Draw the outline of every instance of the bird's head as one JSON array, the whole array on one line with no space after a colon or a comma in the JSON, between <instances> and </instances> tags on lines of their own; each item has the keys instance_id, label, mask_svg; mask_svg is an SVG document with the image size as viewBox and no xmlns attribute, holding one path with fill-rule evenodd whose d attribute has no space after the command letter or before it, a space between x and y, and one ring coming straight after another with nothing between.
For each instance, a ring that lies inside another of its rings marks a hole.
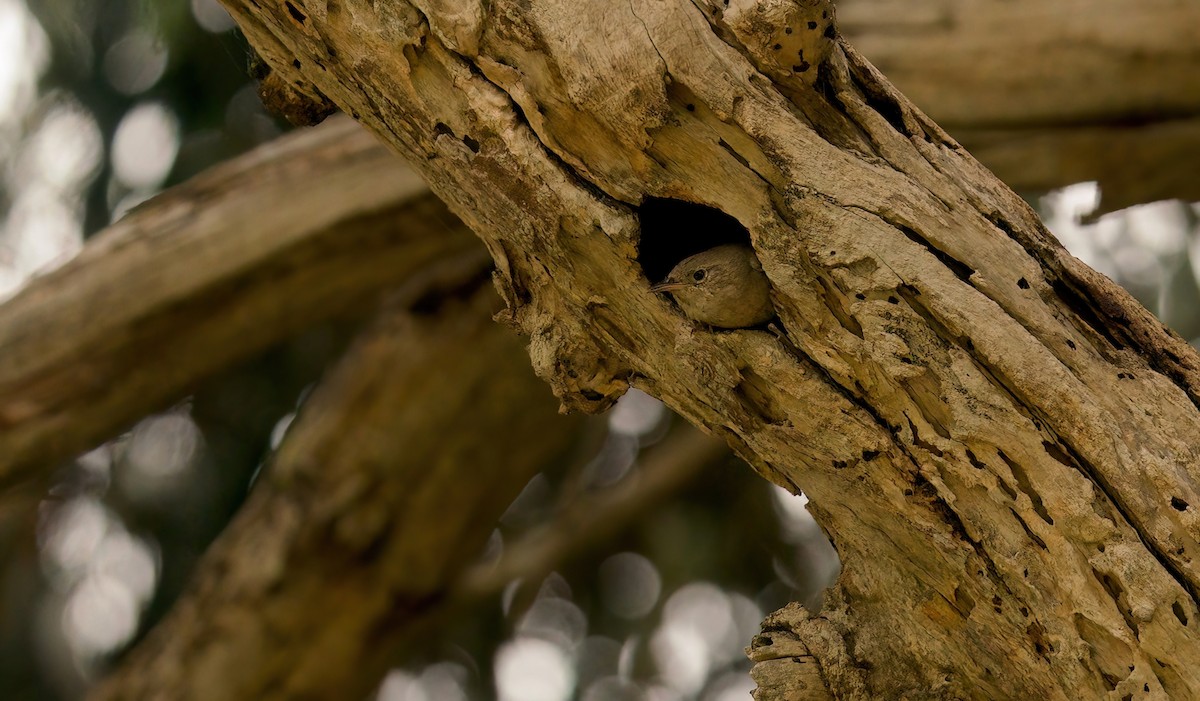
<instances>
[{"instance_id":1,"label":"bird's head","mask_svg":"<svg viewBox=\"0 0 1200 701\"><path fill-rule=\"evenodd\" d=\"M685 290L694 290L700 293L709 290L721 290L738 284L738 276L745 275L748 261L753 255L748 248L741 246L727 245L708 250L686 258L675 266L663 281L651 287L652 291L674 293Z\"/></svg>"}]
</instances>

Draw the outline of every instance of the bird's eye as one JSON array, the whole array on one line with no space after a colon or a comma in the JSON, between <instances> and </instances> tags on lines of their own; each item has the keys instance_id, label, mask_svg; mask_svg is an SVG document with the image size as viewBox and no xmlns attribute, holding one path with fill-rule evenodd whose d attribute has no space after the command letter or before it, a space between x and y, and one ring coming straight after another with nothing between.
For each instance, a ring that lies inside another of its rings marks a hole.
<instances>
[{"instance_id":1,"label":"bird's eye","mask_svg":"<svg viewBox=\"0 0 1200 701\"><path fill-rule=\"evenodd\" d=\"M693 273L692 277L695 282L702 282L706 277L706 270L702 269L698 269Z\"/></svg>"}]
</instances>

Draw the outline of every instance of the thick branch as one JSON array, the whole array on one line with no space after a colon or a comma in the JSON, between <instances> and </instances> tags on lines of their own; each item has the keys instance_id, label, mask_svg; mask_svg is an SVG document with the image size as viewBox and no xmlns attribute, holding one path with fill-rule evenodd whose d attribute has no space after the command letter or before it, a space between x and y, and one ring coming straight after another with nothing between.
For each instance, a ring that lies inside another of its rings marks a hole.
<instances>
[{"instance_id":1,"label":"thick branch","mask_svg":"<svg viewBox=\"0 0 1200 701\"><path fill-rule=\"evenodd\" d=\"M287 438L239 514L201 562L194 584L155 631L91 697L95 699L167 698L200 701L229 699L361 698L377 683L401 647L420 642L442 611L446 587L481 549L501 513L533 474L570 447L581 421L558 417L547 389L529 372L528 360L518 340L490 320L496 299L490 289L476 289L487 273L477 255L452 268L431 273L438 285L447 280L457 292L423 293L414 304L423 312L392 311L359 339L303 407ZM426 316L432 301L441 301L434 315Z\"/></svg>"},{"instance_id":2,"label":"thick branch","mask_svg":"<svg viewBox=\"0 0 1200 701\"><path fill-rule=\"evenodd\" d=\"M568 408L601 410L633 382L728 441L766 478L807 490L814 514L834 539L846 565L836 594L844 603L825 637L803 638L836 697L967 697L1065 699L1135 692L1158 698L1200 696L1196 592L1200 585L1200 454L1185 437L1200 434L1200 357L1113 284L1066 254L1027 206L838 39L827 3L784 0L635 0L628 5L557 0L421 0L380 5L362 0L273 4L226 0L248 35L283 72L299 70L341 108L357 115L421 168L429 183L482 238L494 258L511 322L530 337L534 365ZM647 196L683 199L720 209L743 224L772 284L784 338L757 329L718 331L693 323L649 289L637 252L675 245L681 258L698 232L640 230L635 209Z\"/></svg>"},{"instance_id":3,"label":"thick branch","mask_svg":"<svg viewBox=\"0 0 1200 701\"><path fill-rule=\"evenodd\" d=\"M838 0L839 25L846 37L915 102L937 114L943 126L1028 128L1037 125L1069 125L1108 120L1118 122L1151 116L1200 116L1200 77L1195 70L1197 51L1194 30L1200 20L1200 6L1168 0L1145 0L1134 5L1116 0L1092 0L1082 13L1079 5L1063 0L907 0ZM989 124L980 123L979 114L992 114Z\"/></svg>"},{"instance_id":4,"label":"thick branch","mask_svg":"<svg viewBox=\"0 0 1200 701\"><path fill-rule=\"evenodd\" d=\"M1200 179L1195 178L1195 163L1200 162L1200 75L1195 27L1200 26L1200 3L1150 0L1133 4L1117 0L1089 2L1085 9L1070 0L841 0L838 4L840 25L847 38L917 105L933 117L1001 179L1014 188L1038 191L1089 180L1100 181L1102 192L1101 212L1159 199L1200 200Z\"/></svg>"},{"instance_id":5,"label":"thick branch","mask_svg":"<svg viewBox=\"0 0 1200 701\"><path fill-rule=\"evenodd\" d=\"M346 119L320 129L287 137L204 174L153 199L90 241L78 258L36 281L0 308L0 482L10 483L28 476L31 468L51 464L94 446L137 419L180 398L200 380L322 320L363 307L387 288L412 276L431 261L478 245L404 163L376 147L374 138Z\"/></svg>"},{"instance_id":6,"label":"thick branch","mask_svg":"<svg viewBox=\"0 0 1200 701\"><path fill-rule=\"evenodd\" d=\"M152 698L161 693L177 698L176 689L196 689L225 698L264 698L262 689L277 683L281 667L300 664L310 653L307 645L325 646L352 634L330 624L330 610L319 606L289 608L288 628L324 630L315 643L309 638L274 652L279 665L253 666L236 654L217 655L214 650L236 650L261 633L252 621L214 633L214 621L253 619L262 611L277 611L278 600L334 598L353 601L374 599L380 589L411 587L414 572L384 570L374 557L348 565L319 584L324 593L308 587L308 574L328 569L326 549L297 544L300 537L283 536L269 516L286 497L292 511L289 524L333 519L319 489L286 495L271 477L198 568L195 585L173 612L94 694L96 698ZM420 605L400 619L386 607L365 612L362 628L388 629L386 639L372 638L390 653L370 658L391 665L401 660L395 648L426 640L431 627L498 594L514 580L537 581L564 562L617 535L729 452L724 445L685 427L648 451L634 472L612 488L570 501L551 522L508 544L499 560L437 570ZM409 397L407 404L424 400L410 395L412 377L403 373L392 384L398 354L427 336L428 327L481 325L475 308L453 304L441 321L398 322L400 326L362 343L349 353L287 440L301 443L330 441L329 450L345 450L332 443L347 440L326 427L356 425L355 432L386 431L396 437L371 448L372 460L358 465L364 455L351 440L349 453L335 460L336 473L320 478L332 489L345 483L376 479L370 464L388 465L386 479L422 457L405 455L416 428L393 424L392 406L364 409L352 394L371 384L390 397ZM508 495L528 477L528 467L505 452L482 469L474 456L439 461L437 483L473 482L476 486L466 495L417 486L435 478L424 474L404 483L409 490L420 491L429 509L473 515L479 526L496 520L501 503L490 498L495 492ZM491 381L490 373L518 373L532 386L534 415L543 416L539 382L525 366L525 356L507 350L498 364L476 355L467 367L443 367L444 361L418 357L415 368L440 373L447 384ZM429 550L449 559L471 554L453 532L438 532L445 522L438 518L416 527L398 528L387 536L386 551ZM508 432L501 416L473 405L460 407L454 424L471 423L470 430L460 433L445 425L427 435L436 442L468 440L481 446ZM292 698L347 693L342 668L323 666L304 675L294 674L285 683ZM273 587L228 589L219 585L234 573L239 582L266 562L287 562ZM355 688L374 686L383 667L354 666ZM563 435L552 435L550 443L564 445L578 434L578 422L554 418ZM507 407L507 419L516 430L528 430L519 412ZM503 329L473 330L508 346ZM351 504L338 518L349 521L363 505ZM199 655L211 660L203 669L191 663ZM399 451L385 459L374 454L389 447ZM541 441L539 435L517 435L512 440ZM289 470L282 456L269 470ZM463 338L468 347L477 338Z\"/></svg>"}]
</instances>

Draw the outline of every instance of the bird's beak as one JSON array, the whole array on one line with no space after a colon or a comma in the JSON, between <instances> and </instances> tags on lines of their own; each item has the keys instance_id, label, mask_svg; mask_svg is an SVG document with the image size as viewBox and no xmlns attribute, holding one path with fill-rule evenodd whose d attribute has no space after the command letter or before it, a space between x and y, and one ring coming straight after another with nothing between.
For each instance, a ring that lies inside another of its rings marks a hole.
<instances>
[{"instance_id":1,"label":"bird's beak","mask_svg":"<svg viewBox=\"0 0 1200 701\"><path fill-rule=\"evenodd\" d=\"M651 291L656 292L669 292L687 287L686 283L677 282L667 279L651 287Z\"/></svg>"}]
</instances>

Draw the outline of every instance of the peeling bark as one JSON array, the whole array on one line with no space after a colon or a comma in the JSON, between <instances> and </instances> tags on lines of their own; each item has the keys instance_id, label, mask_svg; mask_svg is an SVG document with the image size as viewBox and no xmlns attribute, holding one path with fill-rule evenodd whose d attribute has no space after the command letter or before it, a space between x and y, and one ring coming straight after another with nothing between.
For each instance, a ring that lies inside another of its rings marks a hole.
<instances>
[{"instance_id":1,"label":"peeling bark","mask_svg":"<svg viewBox=\"0 0 1200 701\"><path fill-rule=\"evenodd\" d=\"M381 4L359 0L224 1L254 44L299 62L301 74L416 164L433 188L481 237L494 258L507 321L529 337L533 363L567 409L603 410L632 383L660 397L690 420L725 439L766 478L810 495L812 511L838 547L846 567L817 629L797 625L797 633L836 698L1188 698L1200 695L1200 636L1196 635L1198 460L1200 358L1124 292L1067 254L1024 203L897 91L837 34L829 4L815 0L634 0L627 5L556 0L422 0ZM716 208L743 224L773 286L782 333L701 328L651 292L638 256L655 247L687 255L702 231L639 228L636 207L648 197L675 198ZM292 61L273 63L276 70L295 73Z\"/></svg>"}]
</instances>

